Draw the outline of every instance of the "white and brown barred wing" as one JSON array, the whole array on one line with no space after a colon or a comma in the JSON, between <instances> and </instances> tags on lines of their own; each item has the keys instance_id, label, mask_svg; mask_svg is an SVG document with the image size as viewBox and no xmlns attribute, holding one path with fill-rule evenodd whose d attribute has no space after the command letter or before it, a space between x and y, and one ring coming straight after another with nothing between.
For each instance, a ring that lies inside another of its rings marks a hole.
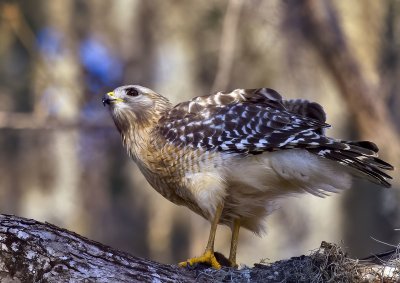
<instances>
[{"instance_id":1,"label":"white and brown barred wing","mask_svg":"<svg viewBox=\"0 0 400 283\"><path fill-rule=\"evenodd\" d=\"M349 142L336 140L325 136L324 129L330 126L325 123L326 117L325 113L320 105L306 100L284 100L276 91L266 88L261 89L238 89L228 93L221 92L207 96L197 97L189 101L178 104L166 115L160 119L157 130L168 142L177 146L181 146L241 154L258 154L263 152L295 148L303 148L322 157L330 159L360 171L372 181L377 182L385 186L391 186L387 181L390 177L380 169L390 170L394 168L390 165L376 157L378 149L372 142Z\"/></svg>"},{"instance_id":2,"label":"white and brown barred wing","mask_svg":"<svg viewBox=\"0 0 400 283\"><path fill-rule=\"evenodd\" d=\"M240 89L229 93L223 93L195 98L189 101L178 104L164 117L160 121L159 130L168 141L180 146L187 146L242 153L257 153L286 148L293 148L299 142L307 144L320 139L319 135L314 130L329 126L324 122L287 111L279 94L271 89L258 89L246 90Z\"/></svg>"}]
</instances>

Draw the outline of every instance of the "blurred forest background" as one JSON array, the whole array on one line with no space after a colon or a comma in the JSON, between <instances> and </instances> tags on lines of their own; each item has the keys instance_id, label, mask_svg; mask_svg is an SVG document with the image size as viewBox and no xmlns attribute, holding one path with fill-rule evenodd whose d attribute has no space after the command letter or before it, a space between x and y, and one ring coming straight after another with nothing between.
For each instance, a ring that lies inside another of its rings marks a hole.
<instances>
[{"instance_id":1,"label":"blurred forest background","mask_svg":"<svg viewBox=\"0 0 400 283\"><path fill-rule=\"evenodd\" d=\"M215 91L242 88L272 87L288 98L303 98L320 102L328 114L328 123L335 126L327 132L336 138L373 140L380 146L381 156L399 168L400 162L400 60L400 0L369 1L224 0L193 1L131 0L38 0L34 1L0 1L0 212L47 221L132 254L167 263L173 263L201 253L207 240L209 229L207 222L183 207L178 207L165 200L148 185L123 148L118 133L101 101L102 95L122 84L138 84L146 86L168 97L174 102ZM393 189L384 189L364 181L356 181L352 190L324 199L305 195L281 201L281 207L267 220L269 232L261 239L246 231L241 231L238 258L239 263L251 264L263 258L274 260L300 255L318 247L322 240L337 243L347 248L351 256L362 257L391 248L373 239L396 245L400 242L400 223L398 171L393 171ZM230 232L227 227L220 227L217 236L216 249L228 254Z\"/></svg>"}]
</instances>

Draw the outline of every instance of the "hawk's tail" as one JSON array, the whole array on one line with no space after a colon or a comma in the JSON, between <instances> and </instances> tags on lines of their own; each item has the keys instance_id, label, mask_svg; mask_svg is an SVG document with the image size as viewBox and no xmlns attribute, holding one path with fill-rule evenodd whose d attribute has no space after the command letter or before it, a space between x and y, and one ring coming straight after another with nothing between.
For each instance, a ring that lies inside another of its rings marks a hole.
<instances>
[{"instance_id":1,"label":"hawk's tail","mask_svg":"<svg viewBox=\"0 0 400 283\"><path fill-rule=\"evenodd\" d=\"M338 162L343 165L348 166L353 169L353 175L361 175L373 182L381 185L385 187L389 187L392 185L387 181L393 178L382 170L393 170L394 168L392 165L378 158L378 148L374 143L367 141L336 141L330 144L327 144L322 147L308 149L309 151L318 155Z\"/></svg>"}]
</instances>

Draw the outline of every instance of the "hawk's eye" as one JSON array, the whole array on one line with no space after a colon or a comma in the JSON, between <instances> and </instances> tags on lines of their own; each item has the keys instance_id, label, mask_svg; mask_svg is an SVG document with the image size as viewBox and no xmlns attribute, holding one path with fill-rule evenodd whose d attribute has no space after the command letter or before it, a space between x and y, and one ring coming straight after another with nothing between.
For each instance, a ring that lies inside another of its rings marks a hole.
<instances>
[{"instance_id":1,"label":"hawk's eye","mask_svg":"<svg viewBox=\"0 0 400 283\"><path fill-rule=\"evenodd\" d=\"M134 88L129 88L127 89L126 90L126 95L131 96L133 96L134 97L139 95L139 92Z\"/></svg>"}]
</instances>

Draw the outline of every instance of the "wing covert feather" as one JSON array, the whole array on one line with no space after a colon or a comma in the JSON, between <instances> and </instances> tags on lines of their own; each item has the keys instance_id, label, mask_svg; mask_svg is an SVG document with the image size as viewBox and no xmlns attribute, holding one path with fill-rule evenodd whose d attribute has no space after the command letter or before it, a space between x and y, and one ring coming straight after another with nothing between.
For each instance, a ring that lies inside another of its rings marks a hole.
<instances>
[{"instance_id":1,"label":"wing covert feather","mask_svg":"<svg viewBox=\"0 0 400 283\"><path fill-rule=\"evenodd\" d=\"M236 152L257 153L284 148L313 144L313 141L322 139L317 130L330 126L320 119L316 119L291 112L286 108L281 96L275 90L263 88L264 89L239 89L229 93L220 92L212 95L193 98L192 100L178 104L165 116L160 119L157 129L167 141L178 146L190 146L194 148L202 148Z\"/></svg>"}]
</instances>

